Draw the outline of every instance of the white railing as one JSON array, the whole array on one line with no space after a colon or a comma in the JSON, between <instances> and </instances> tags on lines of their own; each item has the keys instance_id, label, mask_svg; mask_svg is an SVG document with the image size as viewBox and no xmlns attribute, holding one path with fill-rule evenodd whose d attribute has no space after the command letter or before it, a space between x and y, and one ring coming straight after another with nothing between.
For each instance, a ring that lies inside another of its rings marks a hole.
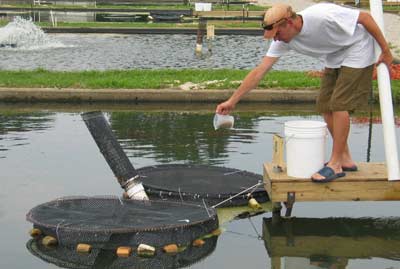
<instances>
[{"instance_id":1,"label":"white railing","mask_svg":"<svg viewBox=\"0 0 400 269\"><path fill-rule=\"evenodd\" d=\"M388 177L388 180L400 180L400 172L395 129L393 107L391 91L390 77L388 67L382 63L377 66L378 85L380 105L383 129L385 152L386 161ZM382 0L370 0L370 6L371 14L383 33L384 31ZM378 58L381 52L379 45L375 44L375 53Z\"/></svg>"}]
</instances>

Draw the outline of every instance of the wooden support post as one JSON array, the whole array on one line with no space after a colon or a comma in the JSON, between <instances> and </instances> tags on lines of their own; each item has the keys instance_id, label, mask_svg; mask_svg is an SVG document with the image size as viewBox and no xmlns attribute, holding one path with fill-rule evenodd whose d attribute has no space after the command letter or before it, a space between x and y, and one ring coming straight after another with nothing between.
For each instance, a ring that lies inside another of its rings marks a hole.
<instances>
[{"instance_id":1,"label":"wooden support post","mask_svg":"<svg viewBox=\"0 0 400 269\"><path fill-rule=\"evenodd\" d=\"M280 202L273 202L272 205L272 218L274 222L275 223L279 223L281 218L281 212L282 206Z\"/></svg>"},{"instance_id":2,"label":"wooden support post","mask_svg":"<svg viewBox=\"0 0 400 269\"><path fill-rule=\"evenodd\" d=\"M284 138L279 135L275 134L273 137L273 152L272 161L274 172L281 172L283 171L285 166L284 157Z\"/></svg>"},{"instance_id":3,"label":"wooden support post","mask_svg":"<svg viewBox=\"0 0 400 269\"><path fill-rule=\"evenodd\" d=\"M295 193L293 192L288 192L287 195L287 201L285 202L286 210L285 217L290 217L291 215L292 210L295 200Z\"/></svg>"},{"instance_id":4,"label":"wooden support post","mask_svg":"<svg viewBox=\"0 0 400 269\"><path fill-rule=\"evenodd\" d=\"M207 25L207 46L209 53L212 53L213 42L215 35L215 26L213 25Z\"/></svg>"},{"instance_id":5,"label":"wooden support post","mask_svg":"<svg viewBox=\"0 0 400 269\"><path fill-rule=\"evenodd\" d=\"M195 51L197 54L201 54L202 51L203 37L206 30L206 20L200 17L198 26L197 35L196 47Z\"/></svg>"},{"instance_id":6,"label":"wooden support post","mask_svg":"<svg viewBox=\"0 0 400 269\"><path fill-rule=\"evenodd\" d=\"M274 269L281 269L281 257L271 257L271 268Z\"/></svg>"},{"instance_id":7,"label":"wooden support post","mask_svg":"<svg viewBox=\"0 0 400 269\"><path fill-rule=\"evenodd\" d=\"M207 39L214 39L215 35L215 26L213 25L207 25Z\"/></svg>"}]
</instances>

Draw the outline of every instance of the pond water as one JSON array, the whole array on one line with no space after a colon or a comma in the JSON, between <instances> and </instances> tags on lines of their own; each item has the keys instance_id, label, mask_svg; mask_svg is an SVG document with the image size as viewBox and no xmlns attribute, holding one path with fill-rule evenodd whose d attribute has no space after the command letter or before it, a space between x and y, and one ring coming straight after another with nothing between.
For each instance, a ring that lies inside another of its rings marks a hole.
<instances>
[{"instance_id":1,"label":"pond water","mask_svg":"<svg viewBox=\"0 0 400 269\"><path fill-rule=\"evenodd\" d=\"M249 36L217 36L212 45L212 53L209 53L206 44L203 49L204 53L200 56L195 55L196 35L127 35L99 34L50 34L57 46L48 45L43 49L0 49L0 69L12 70L41 68L51 70L63 70L67 71L84 70L108 70L112 69L121 70L133 69L188 68L221 68L250 69L257 65L267 50L267 44L261 37ZM275 65L275 70L320 70L322 66L318 60L295 53L291 53L281 59L279 63Z\"/></svg>"},{"instance_id":2,"label":"pond water","mask_svg":"<svg viewBox=\"0 0 400 269\"><path fill-rule=\"evenodd\" d=\"M211 42L204 42L203 53L199 55L195 55L196 35L152 35L148 34L132 35L100 34L46 34L31 22L18 18L4 27L0 28L0 70L27 70L39 68L50 70L68 71L87 70L126 70L130 69L191 68L211 68L250 69L256 66L265 54L269 45L261 36L245 36L241 35L225 36L218 36ZM292 52L283 57L273 68L277 70L319 70L323 68L320 60Z\"/></svg>"},{"instance_id":3,"label":"pond water","mask_svg":"<svg viewBox=\"0 0 400 269\"><path fill-rule=\"evenodd\" d=\"M212 124L214 105L186 105L153 104L149 105L114 106L96 105L91 106L29 105L22 106L10 105L0 105L0 166L2 186L0 190L0 225L1 229L0 268L59 268L34 256L24 246L29 239L28 232L32 225L25 220L25 215L32 207L58 197L77 195L121 195L121 189L90 135L80 116L81 111L104 110L116 135L133 164L137 168L151 165L169 163L197 163L231 167L262 174L262 164L272 159L272 134L278 133L282 134L284 121L300 119L322 120L314 113L311 107L277 106L265 105L253 106L239 105L235 114L235 128L231 130L214 131ZM400 211L398 202L316 202L312 203L296 203L293 212L297 220L302 222L300 232L304 232L308 237L283 238L283 245L276 246L277 254L271 258L266 248L269 243L268 234L264 228L271 216L271 211L251 218L232 219L233 213L245 209L232 209L219 213L223 233L219 236L214 250L189 268L272 268L271 263L282 262L282 268L327 268L327 264L342 266L333 268L400 268ZM371 119L368 112L353 116L349 143L356 161L384 162L382 126L379 120L379 112L374 111ZM316 229L305 228L307 223L318 221L308 218L317 218L324 223ZM346 232L354 235L345 237L339 230L339 225L345 225ZM346 217L352 219L336 220L330 217ZM313 247L301 245L308 241ZM400 129L397 125L396 132L399 138ZM327 148L332 145L328 138ZM371 225L375 227L362 232ZM327 250L326 245L334 246ZM341 252L343 246L349 247Z\"/></svg>"}]
</instances>

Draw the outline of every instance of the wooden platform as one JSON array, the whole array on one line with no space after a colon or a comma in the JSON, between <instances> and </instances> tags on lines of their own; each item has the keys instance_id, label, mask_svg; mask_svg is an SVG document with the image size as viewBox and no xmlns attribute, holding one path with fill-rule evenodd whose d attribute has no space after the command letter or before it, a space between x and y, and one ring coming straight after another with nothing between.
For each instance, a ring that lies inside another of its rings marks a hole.
<instances>
[{"instance_id":1,"label":"wooden platform","mask_svg":"<svg viewBox=\"0 0 400 269\"><path fill-rule=\"evenodd\" d=\"M373 201L400 200L400 181L387 181L386 167L384 163L358 163L359 172L346 172L346 176L335 180L329 183L315 183L308 179L300 179L287 176L286 172L275 172L271 163L266 163L264 166L264 176L265 188L272 202L283 202L287 201L288 193L294 193L296 201Z\"/></svg>"},{"instance_id":2,"label":"wooden platform","mask_svg":"<svg viewBox=\"0 0 400 269\"><path fill-rule=\"evenodd\" d=\"M289 209L295 201L379 201L400 200L400 181L388 181L387 176L386 167L384 163L358 163L359 172L346 172L346 176L327 183L315 183L308 179L301 179L288 176L285 171L281 172L277 171L273 167L272 163L264 163L264 178L265 188L272 202L279 203L284 201Z\"/></svg>"}]
</instances>

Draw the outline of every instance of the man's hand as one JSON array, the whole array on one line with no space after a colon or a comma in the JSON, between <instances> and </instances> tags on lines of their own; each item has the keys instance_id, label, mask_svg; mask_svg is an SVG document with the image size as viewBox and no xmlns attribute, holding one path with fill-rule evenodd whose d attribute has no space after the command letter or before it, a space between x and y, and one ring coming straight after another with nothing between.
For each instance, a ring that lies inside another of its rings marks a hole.
<instances>
[{"instance_id":1,"label":"man's hand","mask_svg":"<svg viewBox=\"0 0 400 269\"><path fill-rule=\"evenodd\" d=\"M234 109L235 105L232 101L228 100L224 102L219 104L216 109L216 113L219 114L226 115L230 114L230 112Z\"/></svg>"},{"instance_id":2,"label":"man's hand","mask_svg":"<svg viewBox=\"0 0 400 269\"><path fill-rule=\"evenodd\" d=\"M393 57L391 52L390 49L388 49L384 51L383 50L379 57L377 62L376 65L379 65L381 63L385 63L389 69L393 61Z\"/></svg>"}]
</instances>

